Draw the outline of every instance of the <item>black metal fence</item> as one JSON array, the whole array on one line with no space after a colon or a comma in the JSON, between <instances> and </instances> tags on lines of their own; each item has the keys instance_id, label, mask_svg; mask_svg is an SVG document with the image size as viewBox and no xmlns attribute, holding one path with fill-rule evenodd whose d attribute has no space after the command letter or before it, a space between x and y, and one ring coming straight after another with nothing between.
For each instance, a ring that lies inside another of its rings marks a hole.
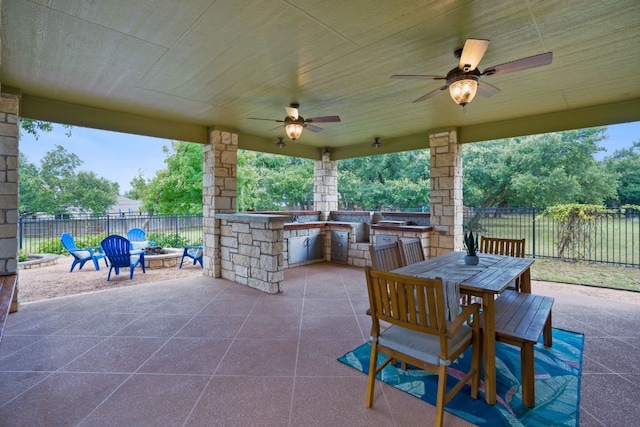
<instances>
[{"instance_id":1,"label":"black metal fence","mask_svg":"<svg viewBox=\"0 0 640 427\"><path fill-rule=\"evenodd\" d=\"M141 228L146 232L148 240L154 240L158 246L177 247L193 244L201 244L203 239L203 221L202 216L168 215L151 216L147 215L117 216L93 216L78 218L50 219L19 218L19 249L27 253L64 253L60 241L60 234L65 233L71 234L79 245L91 246L98 245L104 237L114 234L126 236L127 231L133 228Z\"/></svg>"},{"instance_id":2,"label":"black metal fence","mask_svg":"<svg viewBox=\"0 0 640 427\"><path fill-rule=\"evenodd\" d=\"M562 229L561 224L551 217L541 216L542 210L535 208L489 208L485 209L469 208L464 211L465 226L471 226L483 236L526 239L526 256L535 257L578 259L583 261L640 267L640 213L636 210L613 210L608 214L600 216L588 229L588 234L577 239L560 255L558 246L559 234ZM160 216L111 216L59 219L35 219L21 218L19 222L19 248L27 253L64 253L60 241L60 235L66 232L85 245L98 245L101 239L111 234L125 235L130 228L141 228L147 232L147 237L159 246L178 247L185 245L202 243L203 216L164 215Z\"/></svg>"},{"instance_id":3,"label":"black metal fence","mask_svg":"<svg viewBox=\"0 0 640 427\"><path fill-rule=\"evenodd\" d=\"M632 209L614 209L592 221L572 243L561 254L558 244L564 229L560 223L553 218L541 215L543 210L535 208L487 208L483 209L469 208L464 211L464 222L466 227L471 227L484 236L522 239L526 239L526 255L534 257L561 258L593 262L640 267L640 212Z\"/></svg>"}]
</instances>

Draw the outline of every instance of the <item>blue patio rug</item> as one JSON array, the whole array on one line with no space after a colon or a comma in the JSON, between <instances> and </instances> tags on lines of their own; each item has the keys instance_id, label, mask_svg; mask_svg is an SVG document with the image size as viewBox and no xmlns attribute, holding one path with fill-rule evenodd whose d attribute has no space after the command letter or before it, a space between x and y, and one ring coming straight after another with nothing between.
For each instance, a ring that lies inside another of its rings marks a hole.
<instances>
[{"instance_id":1,"label":"blue patio rug","mask_svg":"<svg viewBox=\"0 0 640 427\"><path fill-rule=\"evenodd\" d=\"M579 426L580 381L581 377L584 335L554 328L553 333L553 347L547 348L540 343L534 347L535 361L535 393L536 407L528 408L521 402L520 348L500 343L496 343L497 387L497 405L488 405L484 400L484 384L481 380L480 392L477 400L470 398L470 386L466 384L446 406L444 410L479 426ZM423 370L409 367L406 372L390 364L379 374L378 379L435 406L437 376ZM368 375L370 355L370 344L366 343L337 359L341 362ZM469 368L471 358L469 349L450 367L450 376L460 378ZM447 390L455 383L455 379L449 378Z\"/></svg>"}]
</instances>

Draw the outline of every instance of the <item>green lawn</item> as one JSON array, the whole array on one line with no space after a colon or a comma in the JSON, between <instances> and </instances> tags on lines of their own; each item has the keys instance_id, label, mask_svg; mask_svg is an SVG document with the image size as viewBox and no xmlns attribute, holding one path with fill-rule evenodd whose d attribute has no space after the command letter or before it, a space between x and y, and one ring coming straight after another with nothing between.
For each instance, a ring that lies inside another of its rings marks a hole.
<instances>
[{"instance_id":1,"label":"green lawn","mask_svg":"<svg viewBox=\"0 0 640 427\"><path fill-rule=\"evenodd\" d=\"M535 280L559 282L628 290L640 291L640 269L603 264L595 264L583 262L565 262L553 259L537 258L531 269L532 279Z\"/></svg>"}]
</instances>

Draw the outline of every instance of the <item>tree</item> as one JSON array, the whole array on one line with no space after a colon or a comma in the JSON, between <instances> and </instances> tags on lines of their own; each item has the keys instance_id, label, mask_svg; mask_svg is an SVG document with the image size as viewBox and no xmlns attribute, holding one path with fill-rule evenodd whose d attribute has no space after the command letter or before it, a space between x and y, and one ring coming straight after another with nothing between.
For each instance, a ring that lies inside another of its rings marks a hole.
<instances>
[{"instance_id":1,"label":"tree","mask_svg":"<svg viewBox=\"0 0 640 427\"><path fill-rule=\"evenodd\" d=\"M149 213L171 214L175 213L184 214L202 214L203 156L203 149L201 145L193 143L173 141L171 149L164 147L164 151L168 156L165 160L166 168L157 172L155 177L145 185L144 180L140 175L132 181L132 186L142 193L143 207Z\"/></svg>"},{"instance_id":2,"label":"tree","mask_svg":"<svg viewBox=\"0 0 640 427\"><path fill-rule=\"evenodd\" d=\"M238 186L239 210L282 210L286 208L311 208L313 197L313 162L310 160L271 154L249 152L241 149L238 153Z\"/></svg>"},{"instance_id":3,"label":"tree","mask_svg":"<svg viewBox=\"0 0 640 427\"><path fill-rule=\"evenodd\" d=\"M348 209L421 208L429 204L430 182L430 158L428 150L420 150L373 156L338 161L338 186L340 194L342 208Z\"/></svg>"},{"instance_id":4,"label":"tree","mask_svg":"<svg viewBox=\"0 0 640 427\"><path fill-rule=\"evenodd\" d=\"M619 205L640 205L640 140L634 142L632 147L628 149L623 149L615 151L612 156L606 157L603 162L607 171L617 177L619 181L619 185L617 191L617 201Z\"/></svg>"},{"instance_id":5,"label":"tree","mask_svg":"<svg viewBox=\"0 0 640 427\"><path fill-rule=\"evenodd\" d=\"M20 121L20 125L21 129L30 134L37 140L39 137L40 132L50 132L54 129L50 122L21 118ZM71 133L72 126L68 125L62 125L67 131L65 136L70 137Z\"/></svg>"},{"instance_id":6,"label":"tree","mask_svg":"<svg viewBox=\"0 0 640 427\"><path fill-rule=\"evenodd\" d=\"M20 213L33 213L42 211L43 202L41 200L41 191L45 186L39 174L39 170L37 166L29 162L25 154L21 152L19 154L19 206L18 208Z\"/></svg>"},{"instance_id":7,"label":"tree","mask_svg":"<svg viewBox=\"0 0 640 427\"><path fill-rule=\"evenodd\" d=\"M75 184L71 190L71 205L78 207L85 213L90 213L96 215L103 215L107 213L110 206L114 205L117 200L116 196L119 194L119 184L97 176L94 172L80 171L75 178Z\"/></svg>"},{"instance_id":8,"label":"tree","mask_svg":"<svg viewBox=\"0 0 640 427\"><path fill-rule=\"evenodd\" d=\"M19 208L21 213L32 212L42 212L54 215L60 215L69 213L69 209L73 208L85 213L102 214L106 213L109 206L115 204L119 190L118 184L96 176L93 172L75 172L82 162L76 155L65 150L62 146L56 145L54 150L47 152L41 161L40 168L30 163L22 153L19 158L20 183L19 190Z\"/></svg>"},{"instance_id":9,"label":"tree","mask_svg":"<svg viewBox=\"0 0 640 427\"><path fill-rule=\"evenodd\" d=\"M569 203L580 203L601 204L610 198L615 197L617 181L613 175L594 159L594 154L603 150L597 143L604 139L605 128L595 128L529 136L485 143L470 144L464 147L463 155L464 165L464 204L471 206L496 207L519 206L535 206L544 207L556 204Z\"/></svg>"},{"instance_id":10,"label":"tree","mask_svg":"<svg viewBox=\"0 0 640 427\"><path fill-rule=\"evenodd\" d=\"M130 183L132 188L123 195L126 197L135 200L144 200L148 191L149 181L144 178L140 169L138 172L138 176L134 177Z\"/></svg>"}]
</instances>

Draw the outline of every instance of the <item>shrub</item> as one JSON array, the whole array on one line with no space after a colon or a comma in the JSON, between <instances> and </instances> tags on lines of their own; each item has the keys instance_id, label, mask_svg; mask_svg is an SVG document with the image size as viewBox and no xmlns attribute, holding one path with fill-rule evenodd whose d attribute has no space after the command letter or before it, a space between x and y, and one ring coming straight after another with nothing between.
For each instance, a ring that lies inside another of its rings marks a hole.
<instances>
[{"instance_id":1,"label":"shrub","mask_svg":"<svg viewBox=\"0 0 640 427\"><path fill-rule=\"evenodd\" d=\"M42 254L55 254L62 255L68 253L64 247L59 239L51 239L47 240L43 240L38 246L37 253Z\"/></svg>"},{"instance_id":2,"label":"shrub","mask_svg":"<svg viewBox=\"0 0 640 427\"><path fill-rule=\"evenodd\" d=\"M155 232L153 233L149 233L148 238L149 241L153 241L157 246L166 247L172 247L176 248L198 243L192 243L186 238L182 236L178 235L174 233L159 233Z\"/></svg>"},{"instance_id":3,"label":"shrub","mask_svg":"<svg viewBox=\"0 0 640 427\"><path fill-rule=\"evenodd\" d=\"M63 246L59 238L57 239L51 239L42 241L38 247L37 253L42 254L50 254L67 255L68 251ZM76 244L79 248L100 246L101 242L106 236L106 233L88 236L84 236L81 238L75 239Z\"/></svg>"},{"instance_id":4,"label":"shrub","mask_svg":"<svg viewBox=\"0 0 640 427\"><path fill-rule=\"evenodd\" d=\"M562 205L555 205L549 207L540 215L554 218L558 223L558 228L556 232L556 242L559 258L565 260L568 258L580 260L590 258L590 252L595 249L592 243L592 236L597 236L600 225L599 219L604 216L612 214L615 212L600 205L586 204L566 204Z\"/></svg>"}]
</instances>

